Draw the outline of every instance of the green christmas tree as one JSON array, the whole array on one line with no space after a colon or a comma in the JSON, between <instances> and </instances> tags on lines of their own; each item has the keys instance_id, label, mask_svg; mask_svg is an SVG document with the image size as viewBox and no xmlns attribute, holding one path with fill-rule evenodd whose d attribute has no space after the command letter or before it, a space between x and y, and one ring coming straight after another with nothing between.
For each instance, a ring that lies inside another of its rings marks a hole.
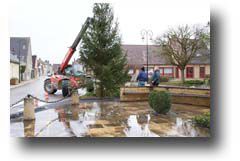
<instances>
[{"instance_id":1,"label":"green christmas tree","mask_svg":"<svg viewBox=\"0 0 240 161\"><path fill-rule=\"evenodd\" d=\"M80 59L83 64L88 68L92 70L96 79L98 80L97 83L99 87L101 97L107 96L111 96L119 90L120 86L124 84L128 79L128 71L126 68L127 62L126 55L122 52L121 45L121 39L119 35L118 24L114 19L113 10L109 4L105 3L98 3L94 4L93 11L94 15L93 16L93 20L89 27L88 31L87 31L82 40L82 43L80 51Z\"/></svg>"}]
</instances>

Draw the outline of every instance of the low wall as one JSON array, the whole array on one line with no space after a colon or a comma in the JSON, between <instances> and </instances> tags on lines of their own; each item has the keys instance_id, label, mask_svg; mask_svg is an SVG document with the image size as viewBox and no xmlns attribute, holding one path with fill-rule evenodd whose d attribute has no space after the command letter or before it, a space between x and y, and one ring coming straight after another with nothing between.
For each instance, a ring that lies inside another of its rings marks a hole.
<instances>
[{"instance_id":1,"label":"low wall","mask_svg":"<svg viewBox=\"0 0 240 161\"><path fill-rule=\"evenodd\" d=\"M160 85L162 86L154 87L155 88L149 87L122 87L120 91L120 101L127 101L125 102L132 101L147 101L149 93L153 90L158 91L165 91L169 92L172 96L172 103L187 104L193 105L206 106L210 107L210 89L196 88L184 87L172 86L168 86Z\"/></svg>"}]
</instances>

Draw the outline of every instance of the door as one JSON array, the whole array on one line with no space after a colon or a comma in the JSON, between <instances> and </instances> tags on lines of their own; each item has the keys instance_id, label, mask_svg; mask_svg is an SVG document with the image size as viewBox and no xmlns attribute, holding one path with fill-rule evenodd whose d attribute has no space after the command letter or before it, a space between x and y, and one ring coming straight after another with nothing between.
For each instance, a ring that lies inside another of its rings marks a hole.
<instances>
[{"instance_id":1,"label":"door","mask_svg":"<svg viewBox=\"0 0 240 161\"><path fill-rule=\"evenodd\" d=\"M186 70L187 68L187 73L186 74L187 78L193 78L194 72L194 71L193 67L187 67Z\"/></svg>"},{"instance_id":2,"label":"door","mask_svg":"<svg viewBox=\"0 0 240 161\"><path fill-rule=\"evenodd\" d=\"M200 78L205 78L205 67L200 67Z\"/></svg>"},{"instance_id":3,"label":"door","mask_svg":"<svg viewBox=\"0 0 240 161\"><path fill-rule=\"evenodd\" d=\"M177 66L175 70L176 70L176 78L179 78L179 68Z\"/></svg>"}]
</instances>

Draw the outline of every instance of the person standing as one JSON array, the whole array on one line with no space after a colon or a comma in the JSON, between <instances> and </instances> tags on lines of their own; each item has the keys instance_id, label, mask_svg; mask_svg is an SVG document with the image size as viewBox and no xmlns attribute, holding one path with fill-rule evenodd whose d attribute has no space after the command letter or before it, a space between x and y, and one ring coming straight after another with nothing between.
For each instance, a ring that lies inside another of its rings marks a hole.
<instances>
[{"instance_id":1,"label":"person standing","mask_svg":"<svg viewBox=\"0 0 240 161\"><path fill-rule=\"evenodd\" d=\"M151 81L152 79L151 84L152 82L152 86L158 86L160 82L160 72L158 67L155 67L155 68Z\"/></svg>"},{"instance_id":2,"label":"person standing","mask_svg":"<svg viewBox=\"0 0 240 161\"><path fill-rule=\"evenodd\" d=\"M142 67L140 73L139 73L137 78L138 84L138 86L143 87L141 86L145 86L145 82L147 81L147 72L146 74L145 69L146 68Z\"/></svg>"},{"instance_id":3,"label":"person standing","mask_svg":"<svg viewBox=\"0 0 240 161\"><path fill-rule=\"evenodd\" d=\"M131 78L131 82L136 82L137 80L137 78L139 74L139 70L136 70L135 68L134 73Z\"/></svg>"}]
</instances>

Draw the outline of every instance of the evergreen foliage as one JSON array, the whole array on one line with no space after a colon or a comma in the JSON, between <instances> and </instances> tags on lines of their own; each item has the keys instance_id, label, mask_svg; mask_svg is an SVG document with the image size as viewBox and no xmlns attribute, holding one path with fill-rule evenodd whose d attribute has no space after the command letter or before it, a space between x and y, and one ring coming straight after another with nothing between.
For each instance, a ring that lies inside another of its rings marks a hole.
<instances>
[{"instance_id":1,"label":"evergreen foliage","mask_svg":"<svg viewBox=\"0 0 240 161\"><path fill-rule=\"evenodd\" d=\"M84 36L82 40L82 45L80 51L80 60L85 64L87 68L89 68L93 71L94 75L97 80L97 84L100 91L100 97L108 96L112 96L116 90L128 80L128 72L126 68L127 62L126 55L122 52L121 45L121 38L119 35L118 27L118 23L114 21L114 16L112 7L106 3L95 3L93 9L94 16L93 17L93 21L90 25L88 30Z\"/></svg>"}]
</instances>

